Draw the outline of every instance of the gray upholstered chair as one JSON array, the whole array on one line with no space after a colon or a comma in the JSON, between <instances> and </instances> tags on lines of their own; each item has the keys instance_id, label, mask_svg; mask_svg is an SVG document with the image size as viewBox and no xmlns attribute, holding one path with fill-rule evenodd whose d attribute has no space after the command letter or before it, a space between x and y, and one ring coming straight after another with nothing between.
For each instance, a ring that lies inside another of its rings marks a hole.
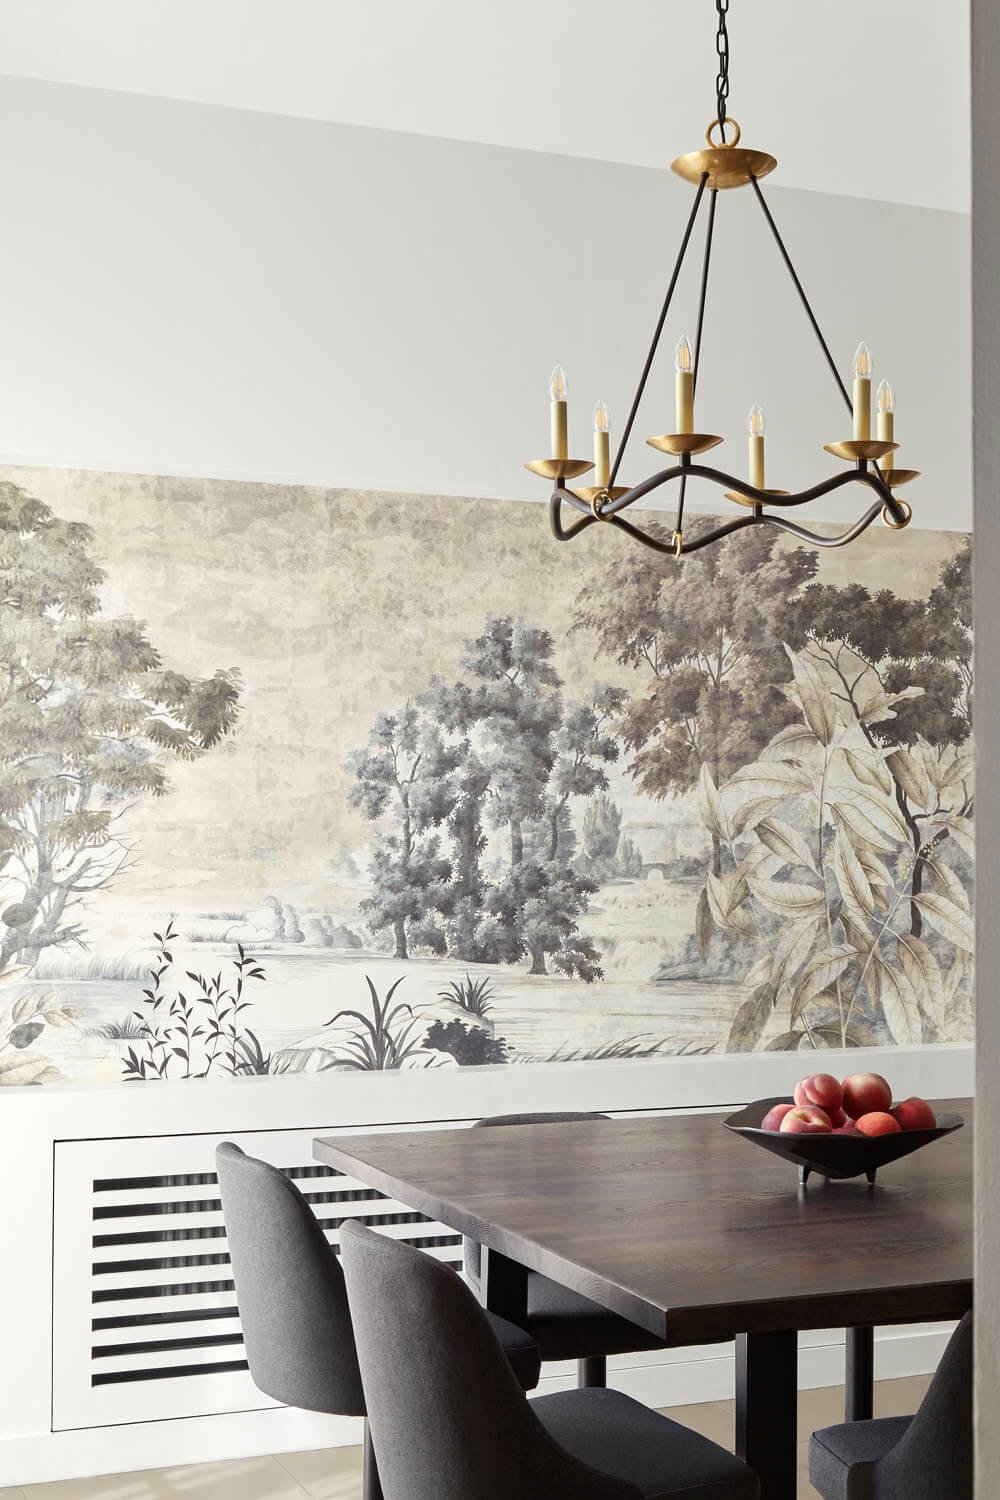
<instances>
[{"instance_id":1,"label":"gray upholstered chair","mask_svg":"<svg viewBox=\"0 0 1000 1500\"><path fill-rule=\"evenodd\" d=\"M917 1414L842 1424L813 1433L809 1453L810 1481L824 1500L973 1500L972 1380L972 1314L967 1312L952 1337Z\"/></svg>"},{"instance_id":2,"label":"gray upholstered chair","mask_svg":"<svg viewBox=\"0 0 1000 1500\"><path fill-rule=\"evenodd\" d=\"M341 1230L341 1250L366 1399L387 1500L643 1500L759 1500L759 1480L747 1465L714 1443L617 1392L605 1389L572 1390L527 1401L513 1376L485 1313L466 1284L448 1267L350 1221Z\"/></svg>"},{"instance_id":3,"label":"gray upholstered chair","mask_svg":"<svg viewBox=\"0 0 1000 1500\"><path fill-rule=\"evenodd\" d=\"M276 1167L244 1153L236 1144L224 1141L216 1150L216 1167L248 1366L253 1381L264 1393L285 1404L336 1415L366 1416L366 1408L343 1272L337 1256L310 1207L294 1183ZM539 1350L528 1334L501 1319L494 1319L495 1333L517 1382L531 1390L537 1383L540 1366ZM364 1446L364 1487L368 1500L379 1500L381 1494L367 1421Z\"/></svg>"},{"instance_id":4,"label":"gray upholstered chair","mask_svg":"<svg viewBox=\"0 0 1000 1500\"><path fill-rule=\"evenodd\" d=\"M526 1329L538 1343L543 1361L573 1359L578 1362L578 1383L583 1387L605 1386L608 1356L664 1348L662 1342L636 1325L533 1270L528 1276ZM503 1115L476 1121L476 1127L606 1120L611 1117L597 1112L553 1112ZM480 1277L481 1248L476 1242L465 1240L465 1268L467 1278L482 1300Z\"/></svg>"}]
</instances>

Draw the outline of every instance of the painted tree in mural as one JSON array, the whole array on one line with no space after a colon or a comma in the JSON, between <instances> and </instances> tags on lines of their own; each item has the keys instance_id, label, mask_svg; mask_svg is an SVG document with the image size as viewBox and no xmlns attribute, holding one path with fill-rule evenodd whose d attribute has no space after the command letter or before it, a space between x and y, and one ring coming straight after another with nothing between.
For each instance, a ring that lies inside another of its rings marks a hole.
<instances>
[{"instance_id":1,"label":"painted tree in mural","mask_svg":"<svg viewBox=\"0 0 1000 1500\"><path fill-rule=\"evenodd\" d=\"M618 730L631 753L630 769L644 793L661 800L695 788L704 765L716 786L759 752L792 715L781 686L791 677L783 643L800 639L790 601L813 576L817 565L814 553L779 547L777 534L764 527L747 531L729 543L693 554L679 567L653 566L641 548L614 551L578 597L574 627L595 633L600 651L636 672L646 682L643 690L632 693ZM695 917L699 941L704 953L713 922L704 892ZM722 872L723 843L713 829L711 871L717 878ZM715 522L706 516L689 524L692 538ZM664 541L669 536L664 526L649 528Z\"/></svg>"},{"instance_id":2,"label":"painted tree in mural","mask_svg":"<svg viewBox=\"0 0 1000 1500\"><path fill-rule=\"evenodd\" d=\"M942 566L938 584L925 599L904 599L885 589L873 595L859 583L845 587L813 583L804 590L794 609L798 620L797 636L810 639L812 652L830 675L834 691L854 712L876 685L889 695L909 686L921 692L896 703L893 716L863 724L868 745L889 748L884 764L914 851L909 908L910 932L919 938L925 919L919 898L945 839L957 840L971 860L973 850L971 749L973 668L972 642L971 543L967 540L954 559ZM952 815L928 848L924 832L946 801Z\"/></svg>"},{"instance_id":3,"label":"painted tree in mural","mask_svg":"<svg viewBox=\"0 0 1000 1500\"><path fill-rule=\"evenodd\" d=\"M449 684L436 679L398 714L381 714L373 726L366 749L350 758L354 781L348 800L378 826L370 868L373 891L362 907L370 927L394 932L397 957L406 957L413 946L477 962L514 962L530 957L532 973L547 973L547 960L563 972L590 980L600 975L599 954L576 930L595 883L571 867L574 841L569 805L608 787L605 768L619 753L607 723L623 707L624 693L599 689L589 703L564 703L549 633L510 617L489 617L480 636L467 642L460 678ZM504 856L487 876L484 866L491 831ZM451 839L450 859L442 849L442 833Z\"/></svg>"},{"instance_id":4,"label":"painted tree in mural","mask_svg":"<svg viewBox=\"0 0 1000 1500\"><path fill-rule=\"evenodd\" d=\"M43 949L84 942L85 930L77 915L88 895L108 885L130 856L119 827L123 813L141 797L161 795L169 789L168 769L171 759L192 759L212 749L232 730L239 712L239 674L221 669L208 678L195 678L165 668L142 623L131 618L102 616L99 591L105 575L92 554L93 534L87 525L60 520L49 507L10 482L0 482L0 861L11 897L0 915L0 968L13 957L31 965Z\"/></svg>"},{"instance_id":5,"label":"painted tree in mural","mask_svg":"<svg viewBox=\"0 0 1000 1500\"><path fill-rule=\"evenodd\" d=\"M377 823L389 814L390 828L377 833L371 857L372 894L362 903L361 910L373 932L391 931L397 958L407 959L412 944L440 954L447 949L441 919L450 906L452 865L441 853L440 825L454 813L460 790L455 776L459 763L458 749L448 744L429 701L409 700L398 713L379 713L370 732L366 748L349 757L349 768L356 779L349 793L349 804Z\"/></svg>"}]
</instances>

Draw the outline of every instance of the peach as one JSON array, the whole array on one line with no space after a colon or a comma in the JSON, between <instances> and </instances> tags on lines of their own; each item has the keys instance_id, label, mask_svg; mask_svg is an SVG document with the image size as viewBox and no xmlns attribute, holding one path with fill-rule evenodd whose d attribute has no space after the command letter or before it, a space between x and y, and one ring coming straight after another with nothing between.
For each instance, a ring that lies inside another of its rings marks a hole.
<instances>
[{"instance_id":1,"label":"peach","mask_svg":"<svg viewBox=\"0 0 1000 1500\"><path fill-rule=\"evenodd\" d=\"M803 1078L797 1086L794 1095L796 1103L802 1107L818 1107L828 1113L841 1107L843 1102L843 1087L831 1074L817 1073Z\"/></svg>"},{"instance_id":2,"label":"peach","mask_svg":"<svg viewBox=\"0 0 1000 1500\"><path fill-rule=\"evenodd\" d=\"M842 1108L835 1108L825 1110L835 1131L849 1123L853 1123Z\"/></svg>"},{"instance_id":3,"label":"peach","mask_svg":"<svg viewBox=\"0 0 1000 1500\"><path fill-rule=\"evenodd\" d=\"M888 1112L892 1103L892 1091L887 1081L880 1075L872 1073L865 1073L850 1076L844 1081L842 1105L848 1116L856 1120L869 1113Z\"/></svg>"},{"instance_id":4,"label":"peach","mask_svg":"<svg viewBox=\"0 0 1000 1500\"><path fill-rule=\"evenodd\" d=\"M920 1096L913 1096L893 1106L891 1113L903 1130L932 1129L936 1127L936 1117L930 1105Z\"/></svg>"},{"instance_id":5,"label":"peach","mask_svg":"<svg viewBox=\"0 0 1000 1500\"><path fill-rule=\"evenodd\" d=\"M853 1121L846 1121L846 1122L834 1128L832 1133L844 1136L851 1136L860 1137L864 1134L859 1130Z\"/></svg>"},{"instance_id":6,"label":"peach","mask_svg":"<svg viewBox=\"0 0 1000 1500\"><path fill-rule=\"evenodd\" d=\"M828 1117L820 1108L813 1106L794 1107L784 1115L780 1127L781 1133L801 1133L805 1134L822 1133L831 1133L831 1125Z\"/></svg>"},{"instance_id":7,"label":"peach","mask_svg":"<svg viewBox=\"0 0 1000 1500\"><path fill-rule=\"evenodd\" d=\"M857 1130L863 1135L874 1136L900 1132L902 1128L898 1120L886 1111L872 1111L863 1115L855 1122Z\"/></svg>"},{"instance_id":8,"label":"peach","mask_svg":"<svg viewBox=\"0 0 1000 1500\"><path fill-rule=\"evenodd\" d=\"M785 1115L796 1107L792 1102L781 1102L772 1106L761 1122L761 1129L772 1132L779 1132L781 1122Z\"/></svg>"}]
</instances>

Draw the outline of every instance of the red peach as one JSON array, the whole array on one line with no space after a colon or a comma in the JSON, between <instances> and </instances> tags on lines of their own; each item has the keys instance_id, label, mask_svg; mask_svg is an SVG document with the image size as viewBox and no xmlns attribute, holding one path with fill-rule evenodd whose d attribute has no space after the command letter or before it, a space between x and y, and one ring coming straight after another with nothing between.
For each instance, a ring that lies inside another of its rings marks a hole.
<instances>
[{"instance_id":1,"label":"red peach","mask_svg":"<svg viewBox=\"0 0 1000 1500\"><path fill-rule=\"evenodd\" d=\"M836 1130L851 1122L846 1113L842 1108L826 1109L825 1111L829 1117L834 1130Z\"/></svg>"},{"instance_id":2,"label":"red peach","mask_svg":"<svg viewBox=\"0 0 1000 1500\"><path fill-rule=\"evenodd\" d=\"M794 1105L801 1108L805 1108L810 1107L810 1102L806 1096L805 1091L805 1086L808 1079L801 1079L795 1086L793 1093Z\"/></svg>"},{"instance_id":3,"label":"red peach","mask_svg":"<svg viewBox=\"0 0 1000 1500\"><path fill-rule=\"evenodd\" d=\"M795 1091L797 1100L803 1107L808 1106L821 1108L828 1113L832 1109L841 1108L843 1101L843 1088L837 1079L827 1073L817 1073L803 1078Z\"/></svg>"},{"instance_id":4,"label":"red peach","mask_svg":"<svg viewBox=\"0 0 1000 1500\"><path fill-rule=\"evenodd\" d=\"M891 1113L903 1130L932 1129L936 1127L936 1117L930 1105L920 1096L913 1096L893 1106Z\"/></svg>"},{"instance_id":5,"label":"red peach","mask_svg":"<svg viewBox=\"0 0 1000 1500\"><path fill-rule=\"evenodd\" d=\"M787 1102L781 1102L772 1106L763 1119L760 1128L766 1131L777 1132L780 1128L781 1122L785 1115L795 1108L794 1104Z\"/></svg>"},{"instance_id":6,"label":"red peach","mask_svg":"<svg viewBox=\"0 0 1000 1500\"><path fill-rule=\"evenodd\" d=\"M783 1133L831 1133L829 1118L819 1107L810 1106L792 1109L784 1115L779 1129Z\"/></svg>"},{"instance_id":7,"label":"red peach","mask_svg":"<svg viewBox=\"0 0 1000 1500\"><path fill-rule=\"evenodd\" d=\"M892 1101L892 1091L887 1081L880 1075L872 1073L866 1073L849 1076L844 1082L842 1104L848 1116L857 1120L869 1113L889 1111Z\"/></svg>"},{"instance_id":8,"label":"red peach","mask_svg":"<svg viewBox=\"0 0 1000 1500\"><path fill-rule=\"evenodd\" d=\"M872 1111L863 1115L855 1122L857 1130L863 1135L876 1136L900 1132L902 1128L898 1120L885 1111Z\"/></svg>"},{"instance_id":9,"label":"red peach","mask_svg":"<svg viewBox=\"0 0 1000 1500\"><path fill-rule=\"evenodd\" d=\"M832 1133L844 1136L852 1136L859 1137L863 1134L857 1127L853 1121L847 1121L847 1122L835 1128Z\"/></svg>"}]
</instances>

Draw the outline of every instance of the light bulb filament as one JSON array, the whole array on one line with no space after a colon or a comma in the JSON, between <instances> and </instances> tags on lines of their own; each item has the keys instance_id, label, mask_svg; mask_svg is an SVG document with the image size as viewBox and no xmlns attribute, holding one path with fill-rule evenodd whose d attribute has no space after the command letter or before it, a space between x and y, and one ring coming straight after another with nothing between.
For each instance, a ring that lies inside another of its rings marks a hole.
<instances>
[{"instance_id":1,"label":"light bulb filament","mask_svg":"<svg viewBox=\"0 0 1000 1500\"><path fill-rule=\"evenodd\" d=\"M565 372L560 365L556 365L551 373L549 390L551 401L566 401L568 393L568 384Z\"/></svg>"}]
</instances>

